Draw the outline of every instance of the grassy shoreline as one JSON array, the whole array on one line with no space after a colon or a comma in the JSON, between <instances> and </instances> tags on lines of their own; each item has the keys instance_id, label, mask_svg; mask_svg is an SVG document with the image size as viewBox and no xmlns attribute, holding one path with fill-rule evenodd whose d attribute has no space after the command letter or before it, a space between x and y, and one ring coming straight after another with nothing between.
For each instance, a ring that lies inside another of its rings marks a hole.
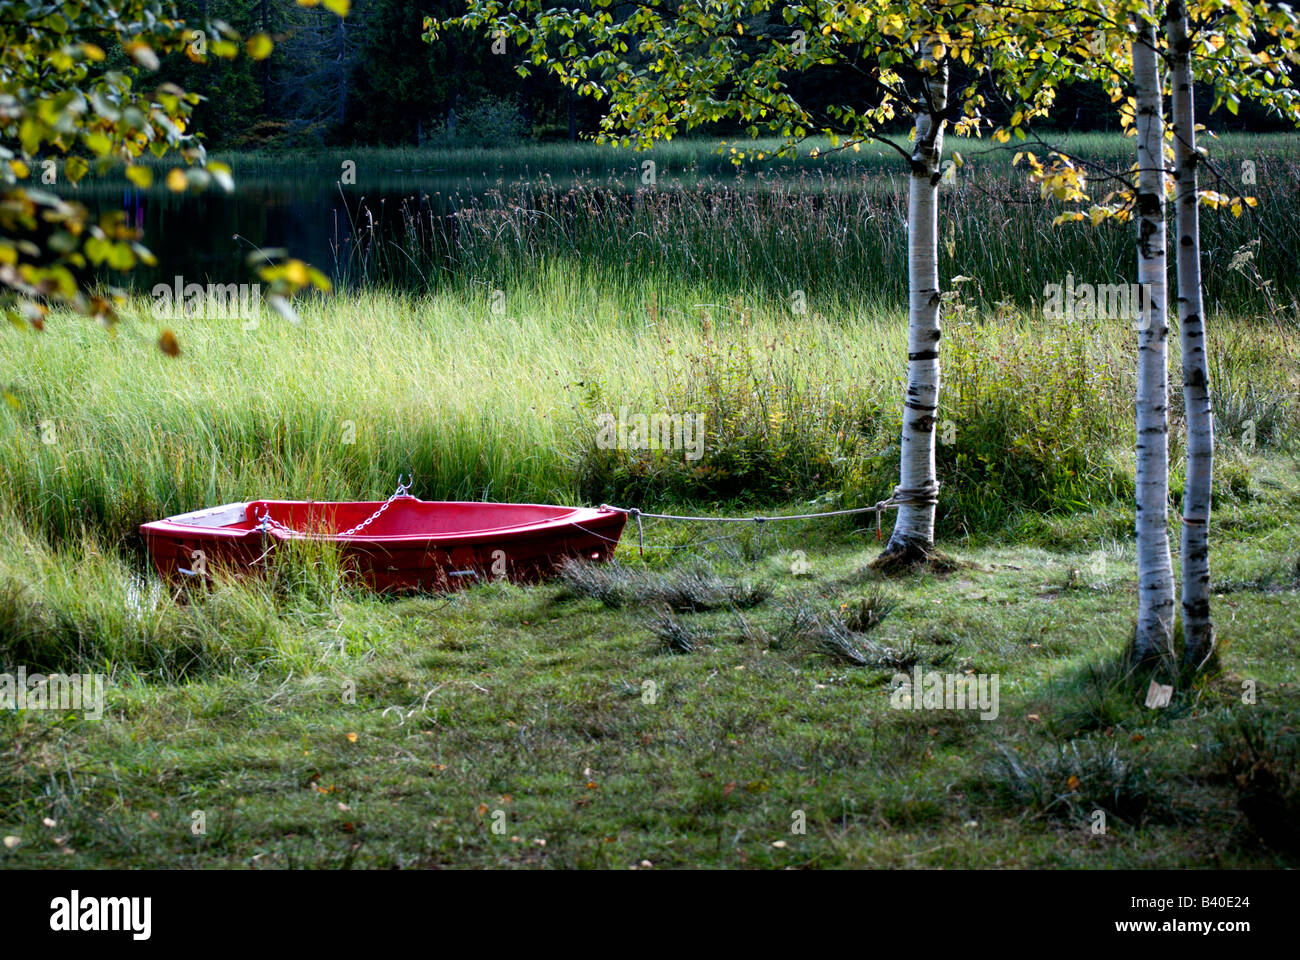
<instances>
[{"instance_id":1,"label":"grassy shoreline","mask_svg":"<svg viewBox=\"0 0 1300 960\"><path fill-rule=\"evenodd\" d=\"M1133 629L1132 391L1134 336L1126 320L1055 321L951 274L1012 270L1030 292L1058 267L1119 281L1132 238L1048 244L1043 211L992 230L970 209L947 257L939 457L941 548L958 558L954 568L880 580L863 568L878 550L873 531L842 520L743 530L649 524L645 558L625 539L613 586L579 578L527 588L487 583L450 596L374 597L348 584L328 548L279 555L265 577L179 592L148 575L137 524L199 507L252 498L383 499L406 473L422 498L610 502L676 511L796 512L873 503L896 483L905 314L898 306L896 240L845 241L845 206L821 206L822 241L782 233L804 210L795 196L781 221L743 203L727 234L704 206L591 207L565 257L505 208L462 236L470 268L436 293L416 296L371 288L303 302L298 326L279 318L161 319L138 297L114 332L53 315L43 331L4 325L0 337L0 669L104 673L110 686L104 717L0 709L0 868L587 867L1297 867L1300 751L1294 720L1300 707L1300 359L1294 313L1261 276L1215 307L1209 327L1218 445L1212 547L1220 667L1159 711L1143 707L1144 677L1126 675L1119 659ZM674 451L602 449L596 418L618 411L705 415L706 456L697 463ZM894 673L999 677L1002 700L995 720L964 711L894 709ZM1170 532L1176 543L1182 471L1180 371L1172 362ZM629 246L641 216L665 225L656 251ZM165 327L177 334L181 355L166 357L154 346ZM1288 209L1284 181L1265 212Z\"/></svg>"},{"instance_id":2,"label":"grassy shoreline","mask_svg":"<svg viewBox=\"0 0 1300 960\"><path fill-rule=\"evenodd\" d=\"M567 595L563 587L477 587L448 598L374 598L341 583L327 553L289 559L267 580L219 583L210 594L180 598L143 580L132 532L138 520L246 496L380 497L414 461L421 496L577 497L593 411L713 403L712 453L786 450L792 483L826 481L810 439L842 444L845 425L858 423L851 471L823 490L872 500L891 479L899 320L889 314L791 319L742 308L701 316L661 299L657 321L558 290L548 313L382 296L306 307L302 325L176 324L183 354L167 359L150 346L163 322L134 315L115 335L70 321L0 335L13 405L0 417L0 648L5 664L107 673L110 691L104 720L30 711L0 713L12 760L0 776L0 832L21 839L0 866L304 867L633 866L1295 866L1284 830L1258 814L1234 774L1263 760L1285 782L1297 697L1300 470L1292 452L1296 362L1285 337L1250 320L1217 322L1220 391L1259 423L1254 449L1224 428L1213 554L1224 671L1155 712L1115 665L1132 626L1132 507L1105 478L1125 475L1127 331L1122 323L1047 329L1017 320L951 319L946 398L959 440L945 448L946 548L965 562L957 571L876 584L860 568L874 553L869 532L814 523L703 549L618 555L632 577L687 577L700 562L725 583L764 583L771 596L751 609L674 615L697 644L686 656L662 652L656 608ZM837 661L832 648L793 630L790 611L804 605L829 622L864 604L892 611L859 640L930 670L999 674L1003 683L1000 719L890 709L891 668ZM603 477L666 477L642 489L668 503L712 488L660 455L622 452ZM1013 503L1043 491L1048 465L1079 452L1103 482L1081 505ZM656 525L650 543L686 547L702 532ZM1258 707L1239 704L1243 680L1259 687ZM1094 810L1108 810L1108 834L1089 833ZM355 452L341 443L344 419L355 420ZM754 476L767 476L782 460L757 459ZM647 679L659 690L657 706L641 702ZM41 443L42 421L55 422L56 443ZM808 832L789 833L799 810Z\"/></svg>"}]
</instances>

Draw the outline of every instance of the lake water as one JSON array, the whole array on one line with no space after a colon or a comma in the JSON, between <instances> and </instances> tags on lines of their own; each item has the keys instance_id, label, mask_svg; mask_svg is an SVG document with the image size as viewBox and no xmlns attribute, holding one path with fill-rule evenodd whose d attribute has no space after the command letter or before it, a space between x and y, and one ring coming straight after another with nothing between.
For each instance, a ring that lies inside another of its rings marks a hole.
<instances>
[{"instance_id":1,"label":"lake water","mask_svg":"<svg viewBox=\"0 0 1300 960\"><path fill-rule=\"evenodd\" d=\"M200 193L176 194L164 188L156 174L154 186L144 190L106 176L99 184L87 179L80 188L59 191L85 204L95 215L122 209L131 225L143 230L143 243L159 259L156 267L141 267L124 282L122 275L106 272L104 278L143 293L180 275L184 283L251 283L257 279L248 257L259 249L284 251L321 269L337 284L363 278L395 280L400 286L436 286L439 272L454 268L451 255L458 233L457 215L467 207L502 209L563 204L565 189L574 184L596 185L608 194L634 194L640 184L638 167L629 164L626 170L522 175L498 170L452 175L440 170L394 169L368 173L364 185L342 182L338 162L316 161L275 173L235 174L236 190L228 194L214 187ZM662 185L697 188L729 183L687 173ZM419 265L411 263L411 253L417 253Z\"/></svg>"},{"instance_id":2,"label":"lake water","mask_svg":"<svg viewBox=\"0 0 1300 960\"><path fill-rule=\"evenodd\" d=\"M143 230L143 242L159 260L156 267L143 267L130 277L129 287L146 293L158 282L171 283L177 275L186 283L243 283L257 280L248 256L259 250L282 250L321 269L336 282L348 279L360 251L379 238L386 243L404 240L412 220L423 224L426 242L450 235L448 217L462 203L482 194L462 179L441 181L416 176L388 178L368 190L307 174L273 181L260 178L238 178L235 192L228 194L216 189L179 195L157 186L144 190L128 185L118 187L96 186L76 192L76 197L96 214L123 209L130 224ZM121 275L109 274L114 283L122 283Z\"/></svg>"}]
</instances>

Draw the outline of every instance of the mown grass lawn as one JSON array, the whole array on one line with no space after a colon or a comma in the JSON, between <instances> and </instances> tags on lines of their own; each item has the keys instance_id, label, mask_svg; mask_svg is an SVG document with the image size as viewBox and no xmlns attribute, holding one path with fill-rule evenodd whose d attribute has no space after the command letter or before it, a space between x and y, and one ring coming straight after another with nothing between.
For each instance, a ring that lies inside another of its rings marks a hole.
<instances>
[{"instance_id":1,"label":"mown grass lawn","mask_svg":"<svg viewBox=\"0 0 1300 960\"><path fill-rule=\"evenodd\" d=\"M446 597L379 599L359 594L268 593L274 619L293 626L312 665L281 670L273 657L178 684L132 682L126 669L116 676L101 721L27 711L0 713L0 832L21 841L0 854L6 867L744 867L1294 867L1298 853L1266 804L1223 772L1247 755L1242 730L1261 732L1283 782L1295 755L1300 639L1300 471L1293 459L1256 459L1254 496L1219 510L1215 567L1222 671L1160 710L1143 707L1144 682L1122 679L1117 665L1133 619L1132 547L1084 535L1112 529L1123 517L1103 512L1062 522L1032 545L958 549L958 569L880 582L861 568L876 553L871 535L800 525L765 533L763 555L749 538L644 563L630 541L620 549L631 582L705 562L729 583L767 583L773 594L751 608L675 614L701 641L692 654L666 653L648 626L656 611L634 599L614 609L556 583L526 588L492 583ZM891 668L853 666L781 628L800 601L827 617L862 599L896 602L866 640L931 670L999 675L999 716L984 722L973 712L891 709ZM190 604L251 603L257 588L226 584ZM696 535L659 526L650 541L669 544ZM1255 704L1242 703L1246 680L1254 682ZM1094 833L1096 810L1106 811L1104 833ZM1281 787L1263 801L1287 802Z\"/></svg>"}]
</instances>

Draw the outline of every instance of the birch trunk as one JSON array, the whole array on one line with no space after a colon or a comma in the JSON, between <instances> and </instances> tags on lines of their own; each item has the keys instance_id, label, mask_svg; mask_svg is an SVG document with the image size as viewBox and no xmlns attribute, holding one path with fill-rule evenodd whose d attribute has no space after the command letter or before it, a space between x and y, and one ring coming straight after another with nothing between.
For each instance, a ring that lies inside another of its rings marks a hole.
<instances>
[{"instance_id":1,"label":"birch trunk","mask_svg":"<svg viewBox=\"0 0 1300 960\"><path fill-rule=\"evenodd\" d=\"M940 382L940 296L938 270L938 189L946 109L948 75L946 63L942 63L934 75L925 82L926 105L917 112L909 182L908 227L909 307L908 348L908 377L901 436L900 482L893 495L901 503L891 536L879 561L913 563L928 558L932 550L938 486L935 462L935 428Z\"/></svg>"},{"instance_id":2,"label":"birch trunk","mask_svg":"<svg viewBox=\"0 0 1300 960\"><path fill-rule=\"evenodd\" d=\"M1137 206L1138 232L1138 279L1144 293L1139 333L1136 410L1136 530L1139 604L1134 650L1137 660L1150 660L1170 653L1174 602L1172 567L1168 531L1168 338L1166 274L1165 181L1163 143L1162 86L1156 50L1156 29L1140 14L1134 14L1136 33L1132 46L1136 107L1138 177Z\"/></svg>"},{"instance_id":3,"label":"birch trunk","mask_svg":"<svg viewBox=\"0 0 1300 960\"><path fill-rule=\"evenodd\" d=\"M1166 13L1166 28L1171 51L1172 96L1171 103L1174 128L1176 269L1184 402L1187 428L1187 462L1181 540L1182 605L1185 665L1196 670L1208 660L1214 649L1214 635L1210 612L1210 579L1208 541L1213 465L1213 427L1202 298L1197 187L1198 183L1194 101L1187 13L1184 0L1170 0Z\"/></svg>"}]
</instances>

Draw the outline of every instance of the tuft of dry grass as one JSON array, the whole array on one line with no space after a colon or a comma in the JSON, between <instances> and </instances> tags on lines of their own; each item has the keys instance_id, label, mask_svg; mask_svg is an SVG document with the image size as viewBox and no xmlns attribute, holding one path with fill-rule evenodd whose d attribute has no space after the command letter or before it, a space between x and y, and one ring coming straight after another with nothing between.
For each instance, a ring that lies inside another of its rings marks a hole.
<instances>
[{"instance_id":1,"label":"tuft of dry grass","mask_svg":"<svg viewBox=\"0 0 1300 960\"><path fill-rule=\"evenodd\" d=\"M772 588L769 584L743 579L728 579L699 564L664 572L632 570L618 563L596 564L570 559L560 568L560 579L569 596L598 598L606 607L616 608L628 605L653 605L665 607L675 612L701 612L724 608L747 609L759 605L771 596Z\"/></svg>"}]
</instances>

